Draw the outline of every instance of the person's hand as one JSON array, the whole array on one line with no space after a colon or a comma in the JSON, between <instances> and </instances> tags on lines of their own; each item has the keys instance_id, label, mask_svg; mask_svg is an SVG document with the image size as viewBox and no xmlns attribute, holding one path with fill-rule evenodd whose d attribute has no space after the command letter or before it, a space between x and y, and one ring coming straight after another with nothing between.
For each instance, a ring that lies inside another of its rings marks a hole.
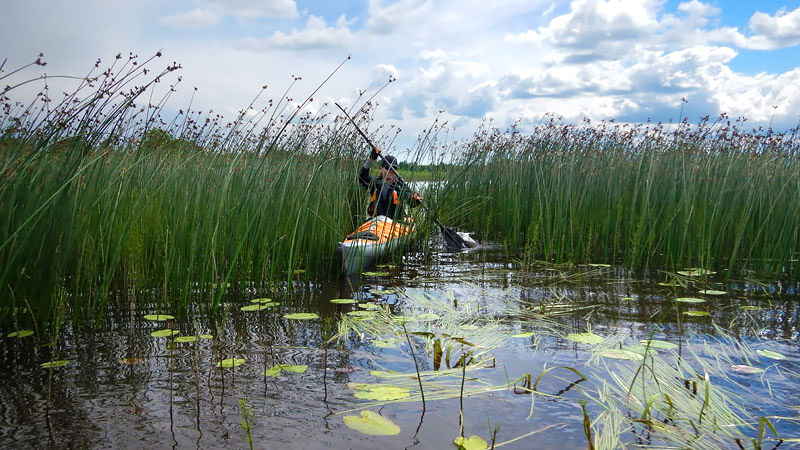
<instances>
[{"instance_id":1,"label":"person's hand","mask_svg":"<svg viewBox=\"0 0 800 450\"><path fill-rule=\"evenodd\" d=\"M377 147L374 147L371 152L370 157L373 161L378 159L379 156L381 152L381 149Z\"/></svg>"},{"instance_id":2,"label":"person's hand","mask_svg":"<svg viewBox=\"0 0 800 450\"><path fill-rule=\"evenodd\" d=\"M422 198L421 197L418 193L413 193L412 198L414 200L418 202L421 202Z\"/></svg>"}]
</instances>

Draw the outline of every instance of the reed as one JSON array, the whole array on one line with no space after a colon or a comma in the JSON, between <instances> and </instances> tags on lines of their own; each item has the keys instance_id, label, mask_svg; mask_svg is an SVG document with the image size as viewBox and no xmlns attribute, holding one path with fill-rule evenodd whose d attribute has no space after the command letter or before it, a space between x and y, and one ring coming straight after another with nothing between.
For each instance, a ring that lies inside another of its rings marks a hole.
<instances>
[{"instance_id":1,"label":"reed","mask_svg":"<svg viewBox=\"0 0 800 450\"><path fill-rule=\"evenodd\" d=\"M726 277L757 272L772 277L798 277L796 261L800 245L800 202L800 159L796 153L800 140L796 129L778 135L769 130L744 131L744 122L730 122L724 115L712 124L705 119L694 127L685 122L671 129L659 123L634 126L609 123L569 125L553 120L534 129L530 135L486 127L468 140L452 145L458 169L448 172L436 197L441 210L450 212L449 223L480 233L485 239L503 242L513 250L524 250L527 259L582 263L599 262L673 269L702 266L723 271Z\"/></svg>"}]
</instances>

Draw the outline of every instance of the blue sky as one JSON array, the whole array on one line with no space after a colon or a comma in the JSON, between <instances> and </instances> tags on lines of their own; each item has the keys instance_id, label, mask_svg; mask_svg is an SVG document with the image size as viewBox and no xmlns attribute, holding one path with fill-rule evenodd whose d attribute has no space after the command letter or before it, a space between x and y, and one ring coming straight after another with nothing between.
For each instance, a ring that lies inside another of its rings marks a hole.
<instances>
[{"instance_id":1,"label":"blue sky","mask_svg":"<svg viewBox=\"0 0 800 450\"><path fill-rule=\"evenodd\" d=\"M673 121L679 117L682 97L688 100L683 112L692 122L705 115L745 116L753 126L773 122L778 129L794 126L800 117L800 3L779 1L579 0L553 2L538 0L355 0L333 1L288 0L189 0L124 2L104 0L32 0L5 5L0 35L6 72L45 54L47 74L83 75L98 57L109 63L117 52L134 52L143 57L163 51L162 65L180 61L182 81L169 107L183 108L196 87L195 108L214 110L232 119L266 83L269 87L263 101L280 96L295 74L304 77L293 89L293 98L305 98L348 54L353 57L318 94L310 109L323 108L324 101L355 102L361 89L369 96L391 76L398 79L378 95L377 122L404 129L398 142L406 146L436 118L447 121L456 137L468 138L486 119L502 126L518 120L523 130L551 113L569 121L614 119L618 122ZM14 95L32 95L33 86ZM16 77L39 75L29 70Z\"/></svg>"}]
</instances>

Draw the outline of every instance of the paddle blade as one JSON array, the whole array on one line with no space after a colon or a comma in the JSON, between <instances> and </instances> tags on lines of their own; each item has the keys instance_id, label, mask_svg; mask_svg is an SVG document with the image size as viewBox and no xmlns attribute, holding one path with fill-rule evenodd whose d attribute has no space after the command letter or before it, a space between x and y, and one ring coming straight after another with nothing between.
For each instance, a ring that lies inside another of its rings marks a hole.
<instances>
[{"instance_id":1,"label":"paddle blade","mask_svg":"<svg viewBox=\"0 0 800 450\"><path fill-rule=\"evenodd\" d=\"M462 250L468 248L468 245L465 240L454 231L440 224L440 230L445 240L445 243L448 248L454 250Z\"/></svg>"}]
</instances>

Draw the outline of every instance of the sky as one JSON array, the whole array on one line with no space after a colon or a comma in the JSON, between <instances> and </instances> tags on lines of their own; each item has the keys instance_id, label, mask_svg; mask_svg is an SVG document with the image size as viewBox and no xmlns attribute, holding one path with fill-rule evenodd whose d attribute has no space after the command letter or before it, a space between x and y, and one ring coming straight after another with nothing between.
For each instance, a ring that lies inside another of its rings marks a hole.
<instances>
[{"instance_id":1,"label":"sky","mask_svg":"<svg viewBox=\"0 0 800 450\"><path fill-rule=\"evenodd\" d=\"M301 77L289 95L297 101L304 99L347 57L351 57L317 94L308 110L315 112L332 100L351 106L364 90L369 98L391 78L397 79L377 94L376 122L401 128L400 145L411 146L419 133L439 118L456 138L469 138L486 120L501 128L517 122L523 133L552 113L567 122L610 120L628 123L677 121L681 115L693 123L705 116L746 117L749 125L789 129L800 122L800 1L573 0L569 1L513 0L352 0L330 1L288 0L141 0L29 0L5 4L0 22L0 62L6 58L5 73L30 62L43 52L47 75L84 75L99 57L105 66L119 53L148 57L161 50L160 66L179 62L181 81L167 108L172 111L185 107L194 93L193 109L213 110L232 120L265 85L269 86L259 102L280 98L295 76ZM39 76L34 68L14 76Z\"/></svg>"}]
</instances>

